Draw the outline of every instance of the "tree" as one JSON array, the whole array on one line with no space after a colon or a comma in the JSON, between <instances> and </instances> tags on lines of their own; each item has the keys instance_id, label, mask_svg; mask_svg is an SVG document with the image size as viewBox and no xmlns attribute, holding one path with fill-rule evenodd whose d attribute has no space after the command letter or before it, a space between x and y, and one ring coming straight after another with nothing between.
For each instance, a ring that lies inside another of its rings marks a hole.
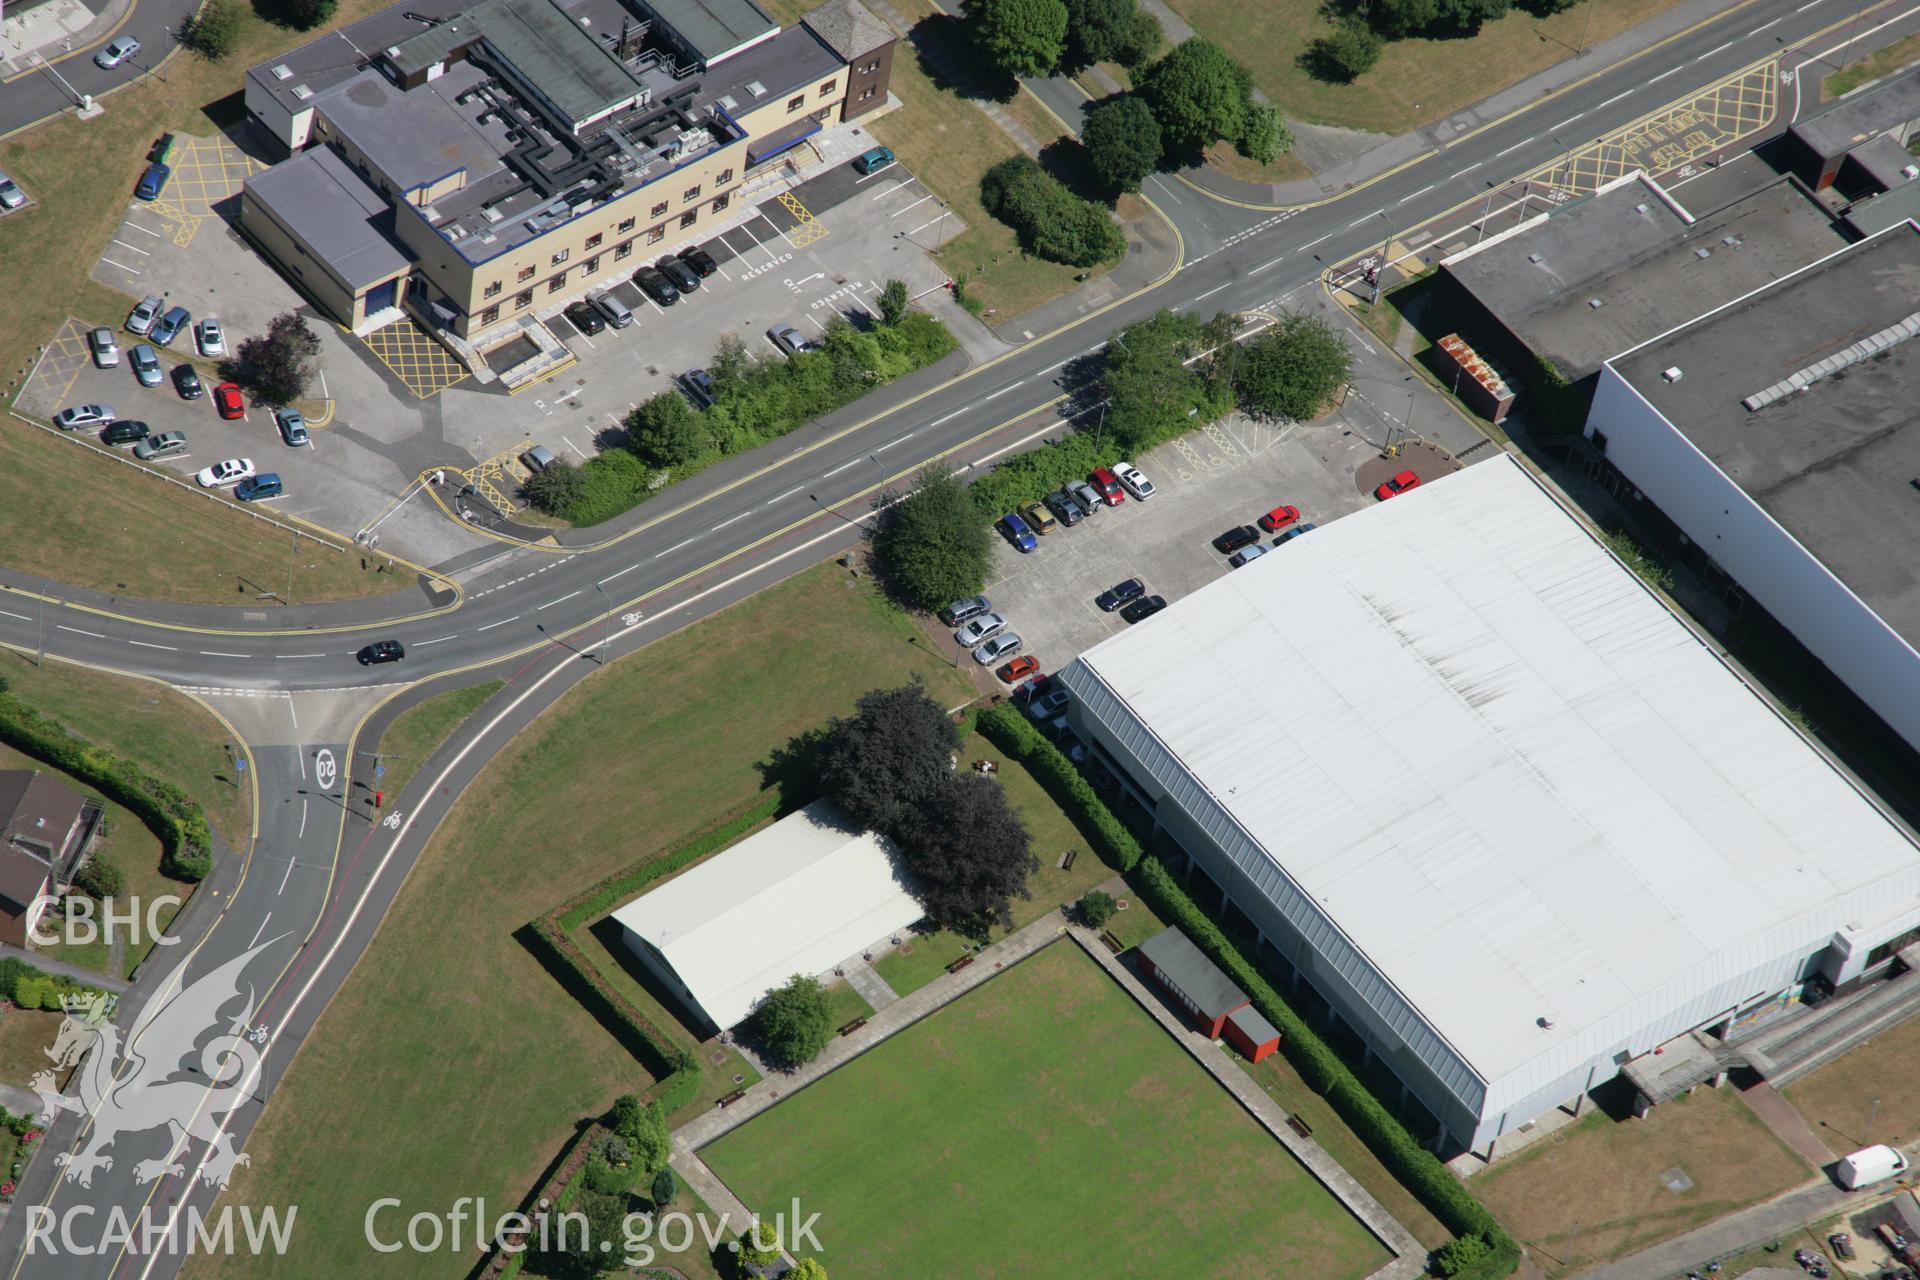
<instances>
[{"instance_id":1,"label":"tree","mask_svg":"<svg viewBox=\"0 0 1920 1280\"><path fill-rule=\"evenodd\" d=\"M115 863L97 855L81 867L75 879L75 885L88 895L96 899L103 899L119 896L125 890L125 876Z\"/></svg>"},{"instance_id":2,"label":"tree","mask_svg":"<svg viewBox=\"0 0 1920 1280\"><path fill-rule=\"evenodd\" d=\"M1122 191L1137 191L1142 181L1158 167L1164 151L1162 132L1150 107L1138 96L1126 94L1104 102L1088 111L1081 139L1095 173L1109 186Z\"/></svg>"},{"instance_id":3,"label":"tree","mask_svg":"<svg viewBox=\"0 0 1920 1280\"><path fill-rule=\"evenodd\" d=\"M915 894L935 924L983 940L992 926L1012 927L1011 899L1028 897L1027 877L1039 867L1026 829L1007 801L998 781L975 773L947 774L936 794L917 807L900 837L901 856L911 876Z\"/></svg>"},{"instance_id":4,"label":"tree","mask_svg":"<svg viewBox=\"0 0 1920 1280\"><path fill-rule=\"evenodd\" d=\"M1192 418L1210 421L1231 404L1226 395L1212 389L1202 371L1188 364L1206 345L1206 326L1195 316L1164 310L1121 331L1105 348L1101 374L1108 410L1103 423L1105 436L1132 457L1190 427Z\"/></svg>"},{"instance_id":5,"label":"tree","mask_svg":"<svg viewBox=\"0 0 1920 1280\"><path fill-rule=\"evenodd\" d=\"M1434 1274L1444 1277L1458 1276L1486 1258L1492 1250L1484 1236L1473 1234L1456 1237L1434 1253Z\"/></svg>"},{"instance_id":6,"label":"tree","mask_svg":"<svg viewBox=\"0 0 1920 1280\"><path fill-rule=\"evenodd\" d=\"M677 1194L678 1186L676 1176L671 1168L663 1166L658 1170L653 1179L650 1190L650 1197L656 1209L665 1207L671 1204Z\"/></svg>"},{"instance_id":7,"label":"tree","mask_svg":"<svg viewBox=\"0 0 1920 1280\"><path fill-rule=\"evenodd\" d=\"M329 22L335 11L338 0L268 0L262 7L263 13L269 20L303 31L312 30Z\"/></svg>"},{"instance_id":8,"label":"tree","mask_svg":"<svg viewBox=\"0 0 1920 1280\"><path fill-rule=\"evenodd\" d=\"M1115 913L1116 905L1112 896L1103 890L1093 889L1086 892L1078 902L1078 912L1081 919L1088 927L1097 929L1105 926Z\"/></svg>"},{"instance_id":9,"label":"tree","mask_svg":"<svg viewBox=\"0 0 1920 1280\"><path fill-rule=\"evenodd\" d=\"M784 986L768 990L754 1013L755 1029L764 1047L776 1064L790 1068L801 1066L817 1057L833 1036L829 1000L824 986L815 978L796 974Z\"/></svg>"},{"instance_id":10,"label":"tree","mask_svg":"<svg viewBox=\"0 0 1920 1280\"><path fill-rule=\"evenodd\" d=\"M555 1221L547 1232L535 1231L533 1254L540 1273L569 1280L598 1276L614 1268L623 1258L626 1196L600 1193L583 1189L566 1211L564 1220Z\"/></svg>"},{"instance_id":11,"label":"tree","mask_svg":"<svg viewBox=\"0 0 1920 1280\"><path fill-rule=\"evenodd\" d=\"M550 515L563 516L585 496L587 485L586 477L579 467L564 459L557 459L550 466L529 476L522 487L524 495L535 509Z\"/></svg>"},{"instance_id":12,"label":"tree","mask_svg":"<svg viewBox=\"0 0 1920 1280\"><path fill-rule=\"evenodd\" d=\"M1305 56L1306 67L1316 78L1337 83L1351 83L1374 66L1382 53L1385 41L1365 20L1355 16L1341 21L1332 34L1317 39L1311 43Z\"/></svg>"},{"instance_id":13,"label":"tree","mask_svg":"<svg viewBox=\"0 0 1920 1280\"><path fill-rule=\"evenodd\" d=\"M1114 53L1114 59L1129 70L1136 70L1146 65L1160 52L1165 40L1165 33L1159 22L1152 14L1142 10L1137 10L1128 21L1120 42Z\"/></svg>"},{"instance_id":14,"label":"tree","mask_svg":"<svg viewBox=\"0 0 1920 1280\"><path fill-rule=\"evenodd\" d=\"M961 742L958 728L918 682L901 687L867 692L856 701L856 714L850 719L835 718L820 749L820 788L856 823L890 836L900 832L912 808L931 796L952 773L954 756Z\"/></svg>"},{"instance_id":15,"label":"tree","mask_svg":"<svg viewBox=\"0 0 1920 1280\"><path fill-rule=\"evenodd\" d=\"M294 311L275 316L269 323L266 333L248 338L240 345L237 355L242 379L252 388L259 400L272 405L285 405L304 397L320 347L320 341L304 317Z\"/></svg>"},{"instance_id":16,"label":"tree","mask_svg":"<svg viewBox=\"0 0 1920 1280\"><path fill-rule=\"evenodd\" d=\"M629 1094L617 1099L610 1116L610 1123L614 1133L627 1150L630 1162L636 1169L648 1175L666 1166L671 1150L671 1140L663 1108L658 1101L642 1102L637 1096Z\"/></svg>"},{"instance_id":17,"label":"tree","mask_svg":"<svg viewBox=\"0 0 1920 1280\"><path fill-rule=\"evenodd\" d=\"M231 53L237 44L245 17L245 10L239 0L209 0L205 7L189 20L181 43L211 61L222 60Z\"/></svg>"},{"instance_id":18,"label":"tree","mask_svg":"<svg viewBox=\"0 0 1920 1280\"><path fill-rule=\"evenodd\" d=\"M1020 153L994 166L981 179L981 200L988 211L1016 230L1025 249L1039 257L1086 268L1125 256L1125 238L1105 207L1076 196L1030 157Z\"/></svg>"},{"instance_id":19,"label":"tree","mask_svg":"<svg viewBox=\"0 0 1920 1280\"><path fill-rule=\"evenodd\" d=\"M930 467L921 473L910 495L886 511L874 538L875 553L895 591L918 607L931 610L960 597L977 592L985 581L991 557L991 533L980 521L965 484L942 467Z\"/></svg>"},{"instance_id":20,"label":"tree","mask_svg":"<svg viewBox=\"0 0 1920 1280\"><path fill-rule=\"evenodd\" d=\"M1290 311L1244 346L1233 365L1232 383L1243 409L1254 415L1303 421L1313 418L1330 395L1348 378L1352 354L1340 332L1319 317Z\"/></svg>"},{"instance_id":21,"label":"tree","mask_svg":"<svg viewBox=\"0 0 1920 1280\"><path fill-rule=\"evenodd\" d=\"M1088 65L1099 61L1116 60L1127 42L1137 10L1136 0L1065 0L1069 18L1068 39L1073 62L1078 65Z\"/></svg>"},{"instance_id":22,"label":"tree","mask_svg":"<svg viewBox=\"0 0 1920 1280\"><path fill-rule=\"evenodd\" d=\"M750 1230L739 1239L737 1251L741 1262L762 1266L769 1265L779 1261L781 1244L777 1225L756 1218Z\"/></svg>"},{"instance_id":23,"label":"tree","mask_svg":"<svg viewBox=\"0 0 1920 1280\"><path fill-rule=\"evenodd\" d=\"M1270 164L1293 146L1293 140L1276 107L1268 104L1250 103L1246 112L1243 132L1235 147L1244 155L1263 165Z\"/></svg>"},{"instance_id":24,"label":"tree","mask_svg":"<svg viewBox=\"0 0 1920 1280\"><path fill-rule=\"evenodd\" d=\"M1251 76L1215 43L1196 37L1181 43L1143 73L1138 89L1156 116L1169 149L1177 155L1194 155L1216 141L1244 137L1246 116L1250 104Z\"/></svg>"},{"instance_id":25,"label":"tree","mask_svg":"<svg viewBox=\"0 0 1920 1280\"><path fill-rule=\"evenodd\" d=\"M967 13L977 42L994 66L1010 77L1050 74L1059 64L1064 53L1069 11L1062 0L970 0Z\"/></svg>"},{"instance_id":26,"label":"tree","mask_svg":"<svg viewBox=\"0 0 1920 1280\"><path fill-rule=\"evenodd\" d=\"M828 1280L828 1274L825 1268L817 1259L807 1258L798 1261L793 1269L788 1272L784 1280Z\"/></svg>"},{"instance_id":27,"label":"tree","mask_svg":"<svg viewBox=\"0 0 1920 1280\"><path fill-rule=\"evenodd\" d=\"M908 312L910 301L907 284L896 278L889 278L877 298L883 324L890 327L898 325Z\"/></svg>"},{"instance_id":28,"label":"tree","mask_svg":"<svg viewBox=\"0 0 1920 1280\"><path fill-rule=\"evenodd\" d=\"M655 395L634 409L625 420L630 450L650 465L662 468L681 466L699 457L709 445L705 424L683 395L673 390Z\"/></svg>"}]
</instances>

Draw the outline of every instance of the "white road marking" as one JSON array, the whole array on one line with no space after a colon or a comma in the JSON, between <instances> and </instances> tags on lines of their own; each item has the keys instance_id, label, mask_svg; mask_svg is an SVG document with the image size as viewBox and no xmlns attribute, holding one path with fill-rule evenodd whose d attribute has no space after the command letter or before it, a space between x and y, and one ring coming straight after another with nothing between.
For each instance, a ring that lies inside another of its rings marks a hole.
<instances>
[{"instance_id":1,"label":"white road marking","mask_svg":"<svg viewBox=\"0 0 1920 1280\"><path fill-rule=\"evenodd\" d=\"M1824 0L1809 0L1809 2L1798 7L1795 11L1797 13L1804 12L1815 7Z\"/></svg>"},{"instance_id":2,"label":"white road marking","mask_svg":"<svg viewBox=\"0 0 1920 1280\"><path fill-rule=\"evenodd\" d=\"M745 512L741 512L711 527L710 532L717 532L725 528L746 518L751 513Z\"/></svg>"},{"instance_id":3,"label":"white road marking","mask_svg":"<svg viewBox=\"0 0 1920 1280\"><path fill-rule=\"evenodd\" d=\"M128 643L135 646L168 651L178 651L175 647L129 639Z\"/></svg>"},{"instance_id":4,"label":"white road marking","mask_svg":"<svg viewBox=\"0 0 1920 1280\"><path fill-rule=\"evenodd\" d=\"M137 275L142 274L139 269L118 262L103 255L100 260L105 263L118 267L131 273Z\"/></svg>"},{"instance_id":5,"label":"white road marking","mask_svg":"<svg viewBox=\"0 0 1920 1280\"><path fill-rule=\"evenodd\" d=\"M1196 297L1193 301L1196 302L1202 301L1227 288L1230 282L1218 286Z\"/></svg>"},{"instance_id":6,"label":"white road marking","mask_svg":"<svg viewBox=\"0 0 1920 1280\"><path fill-rule=\"evenodd\" d=\"M1458 178L1469 172L1482 166L1484 162L1476 162L1450 175L1450 180Z\"/></svg>"},{"instance_id":7,"label":"white road marking","mask_svg":"<svg viewBox=\"0 0 1920 1280\"><path fill-rule=\"evenodd\" d=\"M1283 255L1250 269L1248 275L1258 274L1279 264L1285 260L1285 255Z\"/></svg>"},{"instance_id":8,"label":"white road marking","mask_svg":"<svg viewBox=\"0 0 1920 1280\"><path fill-rule=\"evenodd\" d=\"M966 412L968 410L964 409L954 411L940 418L933 421L929 426L937 426L945 422Z\"/></svg>"},{"instance_id":9,"label":"white road marking","mask_svg":"<svg viewBox=\"0 0 1920 1280\"><path fill-rule=\"evenodd\" d=\"M321 658L328 655L321 653L301 653L299 654L287 654L275 655L276 660Z\"/></svg>"},{"instance_id":10,"label":"white road marking","mask_svg":"<svg viewBox=\"0 0 1920 1280\"><path fill-rule=\"evenodd\" d=\"M512 617L484 625L476 629L479 633L500 626L517 619L519 615L514 615Z\"/></svg>"},{"instance_id":11,"label":"white road marking","mask_svg":"<svg viewBox=\"0 0 1920 1280\"><path fill-rule=\"evenodd\" d=\"M444 642L451 639L456 638L458 633L453 634L424 641L419 641L415 642L415 647L423 647Z\"/></svg>"},{"instance_id":12,"label":"white road marking","mask_svg":"<svg viewBox=\"0 0 1920 1280\"><path fill-rule=\"evenodd\" d=\"M0 615L2 615L23 621L32 620L28 616L14 613L4 610L0 610Z\"/></svg>"},{"instance_id":13,"label":"white road marking","mask_svg":"<svg viewBox=\"0 0 1920 1280\"><path fill-rule=\"evenodd\" d=\"M805 486L801 485L793 488L767 500L766 505L771 505L801 492L802 492Z\"/></svg>"},{"instance_id":14,"label":"white road marking","mask_svg":"<svg viewBox=\"0 0 1920 1280\"><path fill-rule=\"evenodd\" d=\"M293 859L289 858L282 880L276 891L276 895L284 891L294 865ZM306 824L308 799L303 796L300 830L297 838L304 837L304 828Z\"/></svg>"},{"instance_id":15,"label":"white road marking","mask_svg":"<svg viewBox=\"0 0 1920 1280\"><path fill-rule=\"evenodd\" d=\"M271 912L268 912L262 919L260 925L248 946L250 948L257 943L271 917Z\"/></svg>"},{"instance_id":16,"label":"white road marking","mask_svg":"<svg viewBox=\"0 0 1920 1280\"><path fill-rule=\"evenodd\" d=\"M1430 184L1400 199L1396 204L1403 204L1417 197L1433 190L1435 184Z\"/></svg>"},{"instance_id":17,"label":"white road marking","mask_svg":"<svg viewBox=\"0 0 1920 1280\"><path fill-rule=\"evenodd\" d=\"M1730 48L1733 42L1728 41L1720 45L1695 58L1693 61L1697 62L1713 56L1718 53Z\"/></svg>"},{"instance_id":18,"label":"white road marking","mask_svg":"<svg viewBox=\"0 0 1920 1280\"><path fill-rule=\"evenodd\" d=\"M930 220L911 229L904 234L911 236L928 227L934 226L944 220L948 216L944 211L941 217Z\"/></svg>"},{"instance_id":19,"label":"white road marking","mask_svg":"<svg viewBox=\"0 0 1920 1280\"><path fill-rule=\"evenodd\" d=\"M1024 384L1026 378L1003 387L999 390L982 397L982 401L990 400L1011 391Z\"/></svg>"},{"instance_id":20,"label":"white road marking","mask_svg":"<svg viewBox=\"0 0 1920 1280\"><path fill-rule=\"evenodd\" d=\"M1630 90L1616 95L1602 102L1597 109L1609 106L1626 99L1631 96L1633 91Z\"/></svg>"},{"instance_id":21,"label":"white road marking","mask_svg":"<svg viewBox=\"0 0 1920 1280\"><path fill-rule=\"evenodd\" d=\"M829 478L857 464L860 460L856 458L845 463L823 474L823 478Z\"/></svg>"},{"instance_id":22,"label":"white road marking","mask_svg":"<svg viewBox=\"0 0 1920 1280\"><path fill-rule=\"evenodd\" d=\"M1380 211L1376 210L1353 221L1348 224L1349 228L1356 227L1369 220L1379 215Z\"/></svg>"},{"instance_id":23,"label":"white road marking","mask_svg":"<svg viewBox=\"0 0 1920 1280\"><path fill-rule=\"evenodd\" d=\"M95 638L105 638L104 634L71 627L64 624L56 624L56 629Z\"/></svg>"},{"instance_id":24,"label":"white road marking","mask_svg":"<svg viewBox=\"0 0 1920 1280\"><path fill-rule=\"evenodd\" d=\"M896 217L935 198L930 192L929 194L889 214L889 217Z\"/></svg>"},{"instance_id":25,"label":"white road marking","mask_svg":"<svg viewBox=\"0 0 1920 1280\"><path fill-rule=\"evenodd\" d=\"M598 580L598 585L603 585L639 567L637 563L628 566L602 579Z\"/></svg>"},{"instance_id":26,"label":"white road marking","mask_svg":"<svg viewBox=\"0 0 1920 1280\"><path fill-rule=\"evenodd\" d=\"M1674 74L1681 68L1673 67L1657 75L1650 77L1649 83L1658 81Z\"/></svg>"},{"instance_id":27,"label":"white road marking","mask_svg":"<svg viewBox=\"0 0 1920 1280\"><path fill-rule=\"evenodd\" d=\"M1749 37L1757 35L1778 24L1782 19L1776 18L1755 28L1748 33Z\"/></svg>"},{"instance_id":28,"label":"white road marking","mask_svg":"<svg viewBox=\"0 0 1920 1280\"><path fill-rule=\"evenodd\" d=\"M875 451L876 453L887 450L899 444L912 437L916 433L911 431L903 435L878 447Z\"/></svg>"},{"instance_id":29,"label":"white road marking","mask_svg":"<svg viewBox=\"0 0 1920 1280\"><path fill-rule=\"evenodd\" d=\"M580 595L581 591L577 590L566 595L537 606L536 612L571 599Z\"/></svg>"},{"instance_id":30,"label":"white road marking","mask_svg":"<svg viewBox=\"0 0 1920 1280\"><path fill-rule=\"evenodd\" d=\"M143 256L151 256L151 251L141 249L117 238L113 238L110 242L119 245Z\"/></svg>"},{"instance_id":31,"label":"white road marking","mask_svg":"<svg viewBox=\"0 0 1920 1280\"><path fill-rule=\"evenodd\" d=\"M653 558L657 559L690 545L695 539L689 538L656 554Z\"/></svg>"},{"instance_id":32,"label":"white road marking","mask_svg":"<svg viewBox=\"0 0 1920 1280\"><path fill-rule=\"evenodd\" d=\"M153 231L139 225L131 220L122 222L124 227L150 235L157 239L161 237L161 233Z\"/></svg>"},{"instance_id":33,"label":"white road marking","mask_svg":"<svg viewBox=\"0 0 1920 1280\"><path fill-rule=\"evenodd\" d=\"M1548 127L1550 132L1559 130L1583 117L1587 113L1583 111L1554 124Z\"/></svg>"},{"instance_id":34,"label":"white road marking","mask_svg":"<svg viewBox=\"0 0 1920 1280\"><path fill-rule=\"evenodd\" d=\"M1529 137L1503 150L1496 153L1495 158L1499 158L1511 153L1532 142L1537 135L1530 135Z\"/></svg>"}]
</instances>

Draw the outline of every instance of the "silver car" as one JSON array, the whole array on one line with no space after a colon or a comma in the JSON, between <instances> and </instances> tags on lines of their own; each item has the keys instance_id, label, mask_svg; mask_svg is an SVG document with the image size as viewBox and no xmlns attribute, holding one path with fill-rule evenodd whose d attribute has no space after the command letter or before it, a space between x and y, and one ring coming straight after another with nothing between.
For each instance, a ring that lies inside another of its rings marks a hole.
<instances>
[{"instance_id":1,"label":"silver car","mask_svg":"<svg viewBox=\"0 0 1920 1280\"><path fill-rule=\"evenodd\" d=\"M121 65L139 53L142 47L138 40L130 36L120 36L110 41L96 53L93 60L100 68L110 70Z\"/></svg>"},{"instance_id":2,"label":"silver car","mask_svg":"<svg viewBox=\"0 0 1920 1280\"><path fill-rule=\"evenodd\" d=\"M195 336L201 355L211 358L220 357L226 355L226 347L223 330L218 319L209 317L198 322L195 328Z\"/></svg>"},{"instance_id":3,"label":"silver car","mask_svg":"<svg viewBox=\"0 0 1920 1280\"><path fill-rule=\"evenodd\" d=\"M170 431L148 437L135 445L133 451L135 457L142 460L150 460L182 452L187 448L187 438L184 433L177 431Z\"/></svg>"},{"instance_id":4,"label":"silver car","mask_svg":"<svg viewBox=\"0 0 1920 1280\"><path fill-rule=\"evenodd\" d=\"M977 663L984 666L989 665L1016 652L1023 647L1023 639L1016 634L1011 632L1001 632L972 650L972 656Z\"/></svg>"},{"instance_id":5,"label":"silver car","mask_svg":"<svg viewBox=\"0 0 1920 1280\"><path fill-rule=\"evenodd\" d=\"M106 425L117 420L116 412L111 405L99 404L85 404L62 409L53 418L54 425L64 430L75 430Z\"/></svg>"},{"instance_id":6,"label":"silver car","mask_svg":"<svg viewBox=\"0 0 1920 1280\"><path fill-rule=\"evenodd\" d=\"M1003 616L997 613L988 613L973 619L955 631L954 636L956 643L965 648L972 648L1002 630L1007 624Z\"/></svg>"},{"instance_id":7,"label":"silver car","mask_svg":"<svg viewBox=\"0 0 1920 1280\"><path fill-rule=\"evenodd\" d=\"M88 345L94 363L97 368L117 367L119 360L119 352L111 329L103 326L92 329L88 336Z\"/></svg>"},{"instance_id":8,"label":"silver car","mask_svg":"<svg viewBox=\"0 0 1920 1280\"><path fill-rule=\"evenodd\" d=\"M160 297L150 295L138 302L129 315L125 324L127 331L136 335L145 336L150 332L164 305L163 301Z\"/></svg>"},{"instance_id":9,"label":"silver car","mask_svg":"<svg viewBox=\"0 0 1920 1280\"><path fill-rule=\"evenodd\" d=\"M145 343L134 345L129 351L129 361L141 386L153 387L161 384L163 377L160 363L152 347Z\"/></svg>"},{"instance_id":10,"label":"silver car","mask_svg":"<svg viewBox=\"0 0 1920 1280\"><path fill-rule=\"evenodd\" d=\"M803 352L818 350L818 346L808 339L794 326L783 324L774 326L768 330L768 338L782 353L790 357Z\"/></svg>"},{"instance_id":11,"label":"silver car","mask_svg":"<svg viewBox=\"0 0 1920 1280\"><path fill-rule=\"evenodd\" d=\"M26 204L27 199L24 193L8 175L0 172L0 208L11 210L19 208Z\"/></svg>"}]
</instances>

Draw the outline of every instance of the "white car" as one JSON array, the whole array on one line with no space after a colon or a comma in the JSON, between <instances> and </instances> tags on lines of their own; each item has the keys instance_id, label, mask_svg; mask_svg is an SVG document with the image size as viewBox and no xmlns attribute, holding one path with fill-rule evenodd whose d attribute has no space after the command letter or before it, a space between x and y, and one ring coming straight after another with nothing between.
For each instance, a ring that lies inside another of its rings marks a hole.
<instances>
[{"instance_id":1,"label":"white car","mask_svg":"<svg viewBox=\"0 0 1920 1280\"><path fill-rule=\"evenodd\" d=\"M226 354L223 330L217 318L207 318L199 321L195 328L195 340L203 357L220 357Z\"/></svg>"},{"instance_id":2,"label":"white car","mask_svg":"<svg viewBox=\"0 0 1920 1280\"><path fill-rule=\"evenodd\" d=\"M236 458L221 461L199 471L195 478L200 486L209 488L233 485L256 474L255 464L251 459Z\"/></svg>"},{"instance_id":3,"label":"white car","mask_svg":"<svg viewBox=\"0 0 1920 1280\"><path fill-rule=\"evenodd\" d=\"M1023 639L1016 634L1011 632L1001 632L971 651L974 660L981 665L986 666L1016 652L1023 647Z\"/></svg>"},{"instance_id":4,"label":"white car","mask_svg":"<svg viewBox=\"0 0 1920 1280\"><path fill-rule=\"evenodd\" d=\"M973 619L955 631L954 636L956 643L965 648L972 648L1002 630L1007 624L1005 619L1001 614L989 612Z\"/></svg>"},{"instance_id":5,"label":"white car","mask_svg":"<svg viewBox=\"0 0 1920 1280\"><path fill-rule=\"evenodd\" d=\"M1112 468L1116 478L1132 497L1143 501L1152 497L1155 492L1154 484L1128 461L1117 461Z\"/></svg>"}]
</instances>

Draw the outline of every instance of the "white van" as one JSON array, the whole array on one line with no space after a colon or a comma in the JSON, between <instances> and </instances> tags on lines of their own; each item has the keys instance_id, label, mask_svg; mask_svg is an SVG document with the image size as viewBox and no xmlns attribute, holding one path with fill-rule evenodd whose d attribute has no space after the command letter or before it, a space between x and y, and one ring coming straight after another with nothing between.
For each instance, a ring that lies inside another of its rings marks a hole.
<instances>
[{"instance_id":1,"label":"white van","mask_svg":"<svg viewBox=\"0 0 1920 1280\"><path fill-rule=\"evenodd\" d=\"M1840 1185L1848 1189L1856 1189L1890 1179L1907 1171L1910 1163L1903 1154L1891 1146L1877 1145L1853 1153L1839 1160L1835 1168L1835 1176Z\"/></svg>"},{"instance_id":2,"label":"white van","mask_svg":"<svg viewBox=\"0 0 1920 1280\"><path fill-rule=\"evenodd\" d=\"M623 329L633 324L635 317L629 308L611 293L601 293L594 298L594 304L607 319L611 326L616 329Z\"/></svg>"}]
</instances>

